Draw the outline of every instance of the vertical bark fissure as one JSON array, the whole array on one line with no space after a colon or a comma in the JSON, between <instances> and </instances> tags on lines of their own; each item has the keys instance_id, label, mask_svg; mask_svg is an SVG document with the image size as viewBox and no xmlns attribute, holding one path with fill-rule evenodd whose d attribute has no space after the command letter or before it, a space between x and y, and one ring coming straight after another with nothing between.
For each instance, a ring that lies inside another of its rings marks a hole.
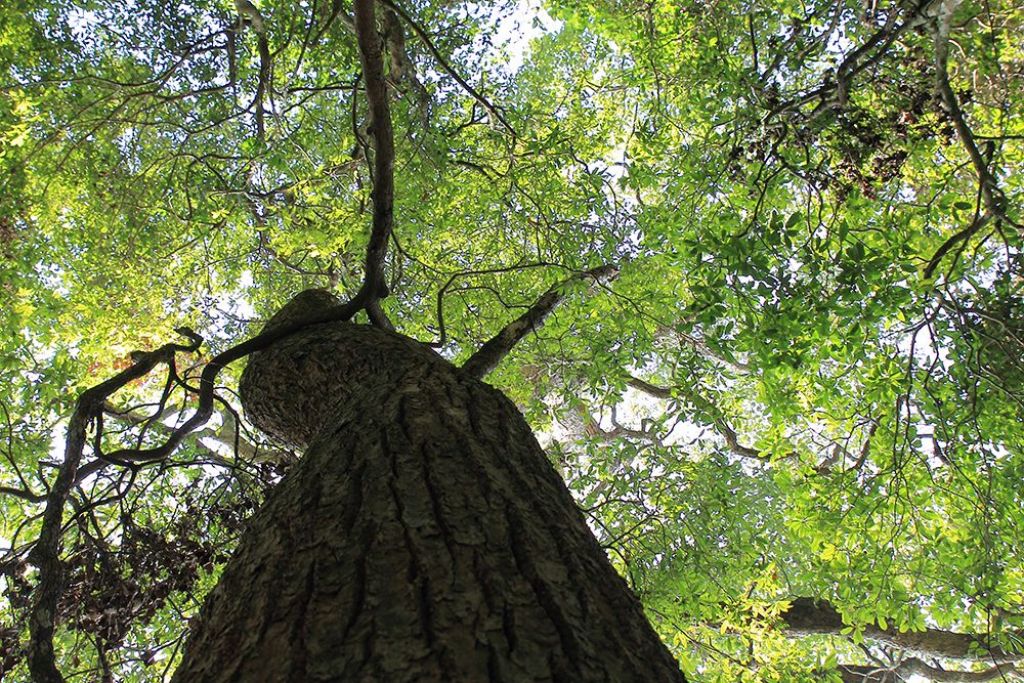
<instances>
[{"instance_id":1,"label":"vertical bark fissure","mask_svg":"<svg viewBox=\"0 0 1024 683\"><path fill-rule=\"evenodd\" d=\"M615 574L610 580L622 586L611 586L606 583L595 585L586 577L593 576L594 567L584 567L585 563L593 564L595 557L605 561L604 551L589 531L579 534L560 524L552 523L545 527L555 540L553 550L562 565L569 573L569 585L573 587L579 611L574 622L594 618L591 601L586 598L587 592L599 598L604 606L604 619L611 613L617 616L633 608L646 622L639 605L631 596L624 580ZM527 474L549 492L537 497L545 501L562 499L579 521L581 528L586 528L584 519L567 489L536 443L532 434L527 431L525 437L534 443L537 451L544 459L527 460L515 467L506 459L497 460L518 488L530 485L522 477ZM504 443L521 441L525 436L512 428L520 417L515 407L505 396L482 384L466 383L467 394L473 398L466 405L471 406L488 403L486 393L494 392L499 412L497 423L497 447ZM657 642L643 652L633 653L642 667L647 657L663 656L667 654ZM624 620L623 625L628 628L636 623L631 620ZM591 546L590 553L580 552L582 546ZM483 434L493 434L485 429Z\"/></svg>"},{"instance_id":2,"label":"vertical bark fissure","mask_svg":"<svg viewBox=\"0 0 1024 683\"><path fill-rule=\"evenodd\" d=\"M440 537L448 553L453 572L457 563L458 544L448 523L441 502L440 493L433 479L434 475L431 465L431 454L426 444L421 443L417 445L420 458L422 479L435 520L437 524Z\"/></svg>"},{"instance_id":3,"label":"vertical bark fissure","mask_svg":"<svg viewBox=\"0 0 1024 683\"><path fill-rule=\"evenodd\" d=\"M343 641L347 640L353 628L362 615L366 597L366 560L372 541L368 528L364 528L363 533L355 534L356 545L361 551L353 559L354 581L349 602L351 606L350 613L344 624L341 636ZM363 507L363 490L366 467L365 461L356 462L349 479L351 484L347 493L351 503L342 511L350 513L341 517L341 527L346 537L352 535L356 520ZM340 566L347 559L338 558ZM332 553L337 557L336 551L332 548Z\"/></svg>"},{"instance_id":4,"label":"vertical bark fissure","mask_svg":"<svg viewBox=\"0 0 1024 683\"><path fill-rule=\"evenodd\" d=\"M502 626L502 630L509 647L509 653L515 652L518 648L518 645L513 610L506 604L501 613Z\"/></svg>"},{"instance_id":5,"label":"vertical bark fissure","mask_svg":"<svg viewBox=\"0 0 1024 683\"><path fill-rule=\"evenodd\" d=\"M387 483L397 512L397 519L401 525L403 541L408 557L408 576L410 584L415 586L418 620L429 649L440 648L439 662L446 675L450 675L452 669L449 656L443 644L439 645L434 623L433 606L433 593L431 589L430 574L414 536L414 530L410 527L402 497L402 493L399 489L400 467L398 460L398 450L391 441L386 427L381 427L380 434L383 450L389 459L391 480ZM402 418L404 398L399 400L399 415L398 424L409 437Z\"/></svg>"},{"instance_id":6,"label":"vertical bark fissure","mask_svg":"<svg viewBox=\"0 0 1024 683\"><path fill-rule=\"evenodd\" d=\"M447 516L443 508L438 487L435 487L432 463L432 457L429 446L423 439L410 439L410 448L419 455L419 460L422 476L422 480L441 539L448 553L453 572L457 561L456 556L457 550L455 546L456 541L447 520ZM403 396L401 401L402 409L401 415L402 423L407 431L413 431L412 425L408 423L407 401L412 400L407 396ZM420 381L429 381L435 378L427 376Z\"/></svg>"},{"instance_id":7,"label":"vertical bark fissure","mask_svg":"<svg viewBox=\"0 0 1024 683\"><path fill-rule=\"evenodd\" d=\"M315 556L306 572L302 596L298 600L299 608L298 616L292 622L290 655L291 663L289 674L289 680L298 681L305 680L307 673L306 665L308 652L306 648L306 617L315 593L315 581L317 562Z\"/></svg>"},{"instance_id":8,"label":"vertical bark fissure","mask_svg":"<svg viewBox=\"0 0 1024 683\"><path fill-rule=\"evenodd\" d=\"M509 532L510 548L517 567L529 583L540 606L555 627L561 647L568 657L580 661L580 651L570 622L553 596L554 592L541 575L533 561L523 550L526 534L521 513L515 501L507 501L504 517ZM484 421L483 416L478 415L469 421L470 425L476 425L473 435L492 448L499 449L505 444L513 443L523 435L511 435L504 419L496 419L500 435L496 441L492 432L481 428ZM521 476L519 470L506 459L499 459L499 463L511 486L525 494L532 488ZM493 402L475 394L480 390L469 381L462 384L472 399L463 404L467 413L471 415L477 412L479 406L489 405ZM565 545L565 539L557 531L557 525L551 524L547 530L555 537L546 544L556 551ZM499 398L498 405L503 407Z\"/></svg>"},{"instance_id":9,"label":"vertical bark fissure","mask_svg":"<svg viewBox=\"0 0 1024 683\"><path fill-rule=\"evenodd\" d=\"M517 568L529 582L541 607L555 626L562 649L572 659L579 661L580 651L572 627L553 597L552 591L545 580L541 577L535 565L523 551L525 540L525 531L517 513L509 506L505 513L511 536L511 548Z\"/></svg>"},{"instance_id":10,"label":"vertical bark fissure","mask_svg":"<svg viewBox=\"0 0 1024 683\"><path fill-rule=\"evenodd\" d=\"M282 587L286 582L288 574L288 563L283 553L277 553L272 571L265 572L272 578L262 598L265 602L267 607L261 616L258 629L257 646L264 644L274 622L276 613L274 606L281 604L281 596Z\"/></svg>"},{"instance_id":11,"label":"vertical bark fissure","mask_svg":"<svg viewBox=\"0 0 1024 683\"><path fill-rule=\"evenodd\" d=\"M469 463L477 488L482 498L492 507L496 504L509 506L505 501L495 501L497 497L491 479L480 458L470 457ZM519 645L515 624L515 607L506 600L501 600L500 615L501 633L510 656L518 650ZM482 417L479 413L477 401L471 400L462 400L459 404L463 411L472 436L482 443L488 443L489 437L482 425ZM485 588L485 601L489 609L493 611L497 609L495 601L489 597L494 588L495 583L489 572L487 562L475 562L474 572L480 582ZM514 561L514 552L510 528L503 515L496 517L496 521L506 521L501 528L491 528L492 534L504 540Z\"/></svg>"},{"instance_id":12,"label":"vertical bark fissure","mask_svg":"<svg viewBox=\"0 0 1024 683\"><path fill-rule=\"evenodd\" d=\"M551 524L548 528L553 537L553 546L563 566L569 571L569 584L576 587L575 591L581 618L586 619L589 615L589 604L580 594L586 584L585 572L579 563L579 557L569 549L578 547L566 537L565 529L560 524ZM541 467L534 474L537 479L551 490L551 496L565 496L574 514L580 514L568 491L552 470ZM498 401L503 413L499 421L500 425L514 424L509 418L509 410L515 410L504 396L500 396ZM528 482L524 481L518 468L513 468L503 461L507 472L519 487L529 487ZM590 538L575 539L583 542L594 541ZM511 438L507 431L502 436L507 439ZM531 433L527 438L534 439Z\"/></svg>"},{"instance_id":13,"label":"vertical bark fissure","mask_svg":"<svg viewBox=\"0 0 1024 683\"><path fill-rule=\"evenodd\" d=\"M492 680L502 680L500 659L502 654L509 658L516 652L518 644L514 626L514 608L504 599L496 599L501 593L500 583L496 582L493 571L480 551L474 550L472 554L471 573L477 584L482 587L483 613L478 609L474 623L474 628L480 628L488 615L500 614L500 643L488 638L488 674ZM470 435L478 442L487 443L479 417L474 409L471 401L459 401L450 376L437 376L436 380L450 402L466 420L461 425L455 415L443 412L438 416L445 433L458 437L469 427ZM477 491L479 500L487 507L506 503L494 492L491 478L482 464L482 460L473 448L474 439L464 437L457 440L457 448L467 454L465 474L469 475L469 490ZM509 561L514 561L511 552L510 534L507 525L498 526L493 519L488 528L481 529L486 548L501 547L509 548ZM430 482L436 493L437 486L431 474Z\"/></svg>"}]
</instances>

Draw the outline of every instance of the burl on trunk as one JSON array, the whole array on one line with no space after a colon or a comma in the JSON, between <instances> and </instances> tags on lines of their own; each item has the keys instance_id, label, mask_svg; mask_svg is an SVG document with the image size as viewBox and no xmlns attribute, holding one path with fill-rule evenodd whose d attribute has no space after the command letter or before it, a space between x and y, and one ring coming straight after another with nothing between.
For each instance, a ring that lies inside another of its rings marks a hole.
<instances>
[{"instance_id":1,"label":"burl on trunk","mask_svg":"<svg viewBox=\"0 0 1024 683\"><path fill-rule=\"evenodd\" d=\"M242 378L243 405L250 420L266 431L307 449L303 458L257 514L197 620L174 679L177 683L219 681L378 681L386 683L413 681L608 681L618 683L684 680L677 664L650 627L634 595L610 565L566 489L514 405L498 391L470 377L416 341L379 329L344 322L308 327L252 358ZM268 327L301 316L311 307L337 304L325 291L303 292L271 320Z\"/></svg>"}]
</instances>

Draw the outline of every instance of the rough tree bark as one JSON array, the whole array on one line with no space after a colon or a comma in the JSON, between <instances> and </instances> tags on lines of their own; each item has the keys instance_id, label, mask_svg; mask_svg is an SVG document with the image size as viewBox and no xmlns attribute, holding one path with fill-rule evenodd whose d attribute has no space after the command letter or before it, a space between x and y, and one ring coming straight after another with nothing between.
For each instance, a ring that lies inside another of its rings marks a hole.
<instances>
[{"instance_id":1,"label":"rough tree bark","mask_svg":"<svg viewBox=\"0 0 1024 683\"><path fill-rule=\"evenodd\" d=\"M174 682L209 681L609 681L620 682L684 681L677 664L652 630L636 598L612 568L516 407L501 393L467 375L418 342L380 329L341 322L309 327L251 358L242 380L243 403L249 417L263 430L307 448L305 455L256 516L196 622ZM316 306L336 305L326 292L302 294L268 323L271 327Z\"/></svg>"}]
</instances>

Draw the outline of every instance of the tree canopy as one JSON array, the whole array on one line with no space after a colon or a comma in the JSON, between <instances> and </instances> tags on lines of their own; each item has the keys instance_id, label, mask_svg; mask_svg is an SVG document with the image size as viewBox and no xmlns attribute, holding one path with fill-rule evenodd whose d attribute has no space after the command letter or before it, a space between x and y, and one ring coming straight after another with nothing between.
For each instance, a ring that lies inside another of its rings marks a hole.
<instances>
[{"instance_id":1,"label":"tree canopy","mask_svg":"<svg viewBox=\"0 0 1024 683\"><path fill-rule=\"evenodd\" d=\"M460 365L469 358L525 412L607 550L693 681L998 680L1015 676L1024 652L1024 229L1021 214L1024 162L1024 5L1012 0L748 1L551 0L545 3L378 0L376 10L394 141L393 225L382 266L378 317ZM211 357L252 335L296 291L319 286L351 299L367 281L380 127L356 38L357 18L347 0L264 1L241 16L226 2L11 0L0 11L0 581L0 673L25 680L31 606L40 571L32 561L78 396L187 330L203 338L198 353L179 353L170 373L139 375L106 401L90 428L59 532L65 579L54 619L56 663L68 680L160 680L174 668L187 622L213 584L245 521L294 462L296 453L249 430L234 398L241 362L220 373L214 419L166 456L138 463L100 455L160 443L196 410L198 377ZM484 364L476 350L545 297L561 305L542 320L522 317L524 337L508 355Z\"/></svg>"}]
</instances>

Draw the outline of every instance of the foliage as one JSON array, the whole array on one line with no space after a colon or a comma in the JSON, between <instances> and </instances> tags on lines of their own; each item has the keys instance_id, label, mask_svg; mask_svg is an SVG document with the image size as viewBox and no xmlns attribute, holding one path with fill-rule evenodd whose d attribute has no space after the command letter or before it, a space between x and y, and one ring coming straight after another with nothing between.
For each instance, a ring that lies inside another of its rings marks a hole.
<instances>
[{"instance_id":1,"label":"foliage","mask_svg":"<svg viewBox=\"0 0 1024 683\"><path fill-rule=\"evenodd\" d=\"M400 5L413 24L378 4L387 46L397 150L394 241L386 263L391 295L382 305L400 330L460 362L557 282L605 263L619 265L615 282L567 285L565 303L489 376L528 414L618 567L634 586L690 678L700 681L841 680L858 665L897 670L907 657L893 633L945 631L978 636L966 662L929 651L928 667L992 672L984 647L1018 652L1024 617L1024 521L1019 483L1024 475L1024 230L1021 226L1024 54L1019 42L1024 6L1011 0L909 2L556 0L544 5L415 1ZM25 606L36 577L27 561L75 395L129 364L132 350L155 348L185 324L206 337L205 353L179 372L188 382L212 354L256 332L267 316L298 290L315 285L354 295L370 228L367 112L347 3L262 1L266 43L224 3L14 1L0 11L0 407L0 535L4 596L0 613L0 670L24 679ZM243 521L292 462L286 450L235 430L229 376L219 423L190 439L171 459L144 466L107 466L77 485L65 520L64 557L69 572L57 641L60 669L71 679L159 680L172 665L184 624L210 586ZM192 398L179 386L151 421L163 384L143 380L115 397L105 437L111 444L153 440L189 414ZM845 628L794 638L791 606L797 598L826 599L842 613Z\"/></svg>"}]
</instances>

